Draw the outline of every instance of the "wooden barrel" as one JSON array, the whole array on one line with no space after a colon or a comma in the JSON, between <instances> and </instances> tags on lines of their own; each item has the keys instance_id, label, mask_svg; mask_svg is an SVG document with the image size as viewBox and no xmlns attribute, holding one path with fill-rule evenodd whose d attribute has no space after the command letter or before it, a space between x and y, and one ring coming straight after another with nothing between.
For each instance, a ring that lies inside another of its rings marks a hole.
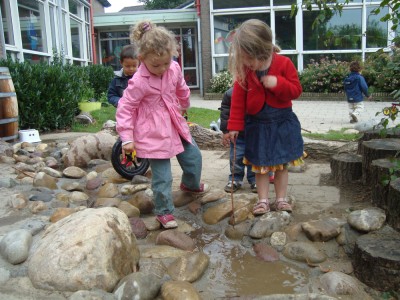
<instances>
[{"instance_id":1,"label":"wooden barrel","mask_svg":"<svg viewBox=\"0 0 400 300\"><path fill-rule=\"evenodd\" d=\"M0 67L0 139L7 141L15 141L18 137L18 104L14 86L8 68L4 67Z\"/></svg>"}]
</instances>

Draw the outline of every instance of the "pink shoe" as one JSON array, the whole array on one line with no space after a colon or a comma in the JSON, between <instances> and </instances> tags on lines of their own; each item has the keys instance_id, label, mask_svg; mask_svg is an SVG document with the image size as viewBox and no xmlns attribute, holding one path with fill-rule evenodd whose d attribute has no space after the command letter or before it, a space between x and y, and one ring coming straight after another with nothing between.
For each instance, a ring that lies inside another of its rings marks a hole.
<instances>
[{"instance_id":1,"label":"pink shoe","mask_svg":"<svg viewBox=\"0 0 400 300\"><path fill-rule=\"evenodd\" d=\"M188 192L196 194L203 194L209 191L210 189L210 187L206 184L202 183L200 184L200 188L195 190L190 189L186 187L182 182L180 185L180 190L186 192Z\"/></svg>"},{"instance_id":2,"label":"pink shoe","mask_svg":"<svg viewBox=\"0 0 400 300\"><path fill-rule=\"evenodd\" d=\"M175 217L171 214L167 214L165 215L158 215L156 216L156 220L160 222L162 226L166 229L174 228L178 227L178 225L174 218Z\"/></svg>"}]
</instances>

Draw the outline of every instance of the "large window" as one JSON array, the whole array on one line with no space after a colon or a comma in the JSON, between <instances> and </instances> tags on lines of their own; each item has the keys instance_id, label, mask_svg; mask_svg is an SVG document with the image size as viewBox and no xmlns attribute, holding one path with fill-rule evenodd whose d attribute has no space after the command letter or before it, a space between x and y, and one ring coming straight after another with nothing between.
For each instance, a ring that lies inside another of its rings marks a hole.
<instances>
[{"instance_id":1,"label":"large window","mask_svg":"<svg viewBox=\"0 0 400 300\"><path fill-rule=\"evenodd\" d=\"M82 41L81 28L80 23L75 20L71 18L70 21L70 29L72 48L72 56L76 58L82 58L82 53L81 49Z\"/></svg>"},{"instance_id":2,"label":"large window","mask_svg":"<svg viewBox=\"0 0 400 300\"><path fill-rule=\"evenodd\" d=\"M47 50L45 42L45 38L46 34L44 26L44 13L43 4L36 1L26 0L18 0L18 7L19 21L21 30L22 48L35 51L46 52Z\"/></svg>"},{"instance_id":3,"label":"large window","mask_svg":"<svg viewBox=\"0 0 400 300\"><path fill-rule=\"evenodd\" d=\"M362 29L361 9L347 9L342 12L342 16L338 15L334 15L333 17L318 25L312 30L312 25L318 13L319 12L304 12L303 17L303 30L304 50L323 50L346 49L361 49Z\"/></svg>"},{"instance_id":4,"label":"large window","mask_svg":"<svg viewBox=\"0 0 400 300\"><path fill-rule=\"evenodd\" d=\"M239 8L258 7L269 6L270 4L270 0L245 0L247 1L239 0L218 0L213 2L214 8L214 9L218 9Z\"/></svg>"},{"instance_id":5,"label":"large window","mask_svg":"<svg viewBox=\"0 0 400 300\"><path fill-rule=\"evenodd\" d=\"M367 48L387 47L388 29L387 23L380 21L380 17L381 18L388 13L388 8L381 9L379 15L371 14L371 11L378 7L367 7L367 17L366 44Z\"/></svg>"},{"instance_id":6,"label":"large window","mask_svg":"<svg viewBox=\"0 0 400 300\"><path fill-rule=\"evenodd\" d=\"M1 8L2 22L4 33L5 44L9 44L14 45L13 33L13 29L11 21L10 12L10 6L9 0L1 0Z\"/></svg>"},{"instance_id":7,"label":"large window","mask_svg":"<svg viewBox=\"0 0 400 300\"><path fill-rule=\"evenodd\" d=\"M178 48L179 56L173 59L178 62L181 67L184 78L188 86L193 88L199 86L198 54L197 43L197 37L195 27L184 27L182 28L167 28L172 32L173 32L180 47ZM122 67L120 63L120 53L123 47L124 46L130 43L128 28L126 31L104 32L100 32L100 55L102 64L105 65L112 66L114 70L120 70Z\"/></svg>"},{"instance_id":8,"label":"large window","mask_svg":"<svg viewBox=\"0 0 400 300\"><path fill-rule=\"evenodd\" d=\"M249 19L258 19L270 24L270 13L256 13L250 14L246 13L246 14L219 15L214 16L214 37L213 41L214 45L214 53L217 55L223 55L223 57L215 57L215 73L222 71L227 69L228 65L228 61L227 57L228 55L232 37L234 34L236 28L245 21Z\"/></svg>"},{"instance_id":9,"label":"large window","mask_svg":"<svg viewBox=\"0 0 400 300\"><path fill-rule=\"evenodd\" d=\"M104 32L100 33L101 55L101 60L102 64L108 66L112 66L114 70L120 70L122 67L120 63L120 55L122 48L130 43L129 36L129 31L108 32Z\"/></svg>"},{"instance_id":10,"label":"large window","mask_svg":"<svg viewBox=\"0 0 400 300\"><path fill-rule=\"evenodd\" d=\"M277 11L275 14L275 34L276 44L280 46L282 49L289 50L296 49L296 41L295 18L290 18L290 11Z\"/></svg>"}]
</instances>

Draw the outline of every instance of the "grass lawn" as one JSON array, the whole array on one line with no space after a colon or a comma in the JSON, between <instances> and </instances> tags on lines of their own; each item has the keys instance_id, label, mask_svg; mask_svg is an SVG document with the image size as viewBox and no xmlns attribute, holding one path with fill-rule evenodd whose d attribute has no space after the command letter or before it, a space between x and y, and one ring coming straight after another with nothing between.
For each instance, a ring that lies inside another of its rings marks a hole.
<instances>
[{"instance_id":1,"label":"grass lawn","mask_svg":"<svg viewBox=\"0 0 400 300\"><path fill-rule=\"evenodd\" d=\"M75 132L89 132L93 133L97 132L101 130L102 126L107 120L111 120L115 121L115 117L116 109L112 105L107 107L102 107L100 110L92 111L91 114L96 121L94 124L87 125L83 125L78 123L74 123L71 130ZM210 128L210 123L213 121L217 121L220 115L220 111L202 108L197 108L193 107L188 110L188 121L198 124L205 128ZM332 130L327 133L302 133L304 137L314 139L332 141L355 141L362 135L358 134L345 134L344 132L346 128L341 129L343 130L337 131Z\"/></svg>"},{"instance_id":2,"label":"grass lawn","mask_svg":"<svg viewBox=\"0 0 400 300\"><path fill-rule=\"evenodd\" d=\"M100 110L92 111L91 114L96 121L94 124L87 125L83 125L78 123L74 123L70 131L79 132L89 132L93 133L97 132L101 130L102 126L107 120L111 120L115 121L116 108L112 106L102 107ZM203 127L210 128L210 123L213 121L217 121L220 115L220 111L202 108L197 108L193 107L188 110L188 121L198 124Z\"/></svg>"}]
</instances>

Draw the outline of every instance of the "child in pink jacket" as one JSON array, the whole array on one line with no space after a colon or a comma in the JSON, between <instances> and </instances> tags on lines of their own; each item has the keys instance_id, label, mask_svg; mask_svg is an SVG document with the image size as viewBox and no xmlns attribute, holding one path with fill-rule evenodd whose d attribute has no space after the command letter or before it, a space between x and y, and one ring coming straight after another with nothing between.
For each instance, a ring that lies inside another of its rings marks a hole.
<instances>
[{"instance_id":1,"label":"child in pink jacket","mask_svg":"<svg viewBox=\"0 0 400 300\"><path fill-rule=\"evenodd\" d=\"M189 99L190 91L183 78L181 68L171 59L177 55L177 45L174 35L164 28L147 21L136 24L131 33L131 38L136 41L139 48L138 57L141 63L137 71L129 82L128 86L119 102L116 115L117 123L117 130L123 143L123 151L128 152L135 150L138 157L143 158L148 158L152 171L152 187L154 199L156 218L164 228L174 228L178 226L173 216L174 206L172 198L172 175L170 158L176 156L183 171L180 187L183 191L195 193L204 193L209 187L200 182L202 165L202 158L201 153L191 135L186 121L182 114L190 105Z\"/></svg>"}]
</instances>

